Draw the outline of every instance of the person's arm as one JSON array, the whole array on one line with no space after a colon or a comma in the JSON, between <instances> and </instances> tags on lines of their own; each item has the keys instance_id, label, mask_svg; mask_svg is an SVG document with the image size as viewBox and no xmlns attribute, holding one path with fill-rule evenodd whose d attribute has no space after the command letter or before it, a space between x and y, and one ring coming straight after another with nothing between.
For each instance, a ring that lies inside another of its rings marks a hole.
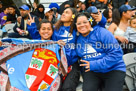
<instances>
[{"instance_id":1,"label":"person's arm","mask_svg":"<svg viewBox=\"0 0 136 91\"><path fill-rule=\"evenodd\" d=\"M117 25L114 23L113 23L109 26L108 30L113 34L115 33L113 32L117 29Z\"/></svg>"},{"instance_id":2,"label":"person's arm","mask_svg":"<svg viewBox=\"0 0 136 91\"><path fill-rule=\"evenodd\" d=\"M103 58L92 61L90 61L90 70L93 71L102 70L106 70L113 67L113 66L118 64L118 61L122 60L123 53L120 47L120 46L117 41L111 33L105 29L105 31L103 31L104 29L102 31L102 28L100 28L100 32L98 36L99 39L103 45L104 46L108 45L108 46L107 48L103 48L105 53L106 54Z\"/></svg>"},{"instance_id":3,"label":"person's arm","mask_svg":"<svg viewBox=\"0 0 136 91\"><path fill-rule=\"evenodd\" d=\"M13 28L14 32L18 33L19 32L15 29L19 28L22 29L21 26L22 23L23 25L23 20L21 16L20 15L17 19L17 21L14 27Z\"/></svg>"},{"instance_id":4,"label":"person's arm","mask_svg":"<svg viewBox=\"0 0 136 91\"><path fill-rule=\"evenodd\" d=\"M27 23L27 28L30 35L33 39L41 39L41 37L38 30L37 29L36 23L31 23L31 25L28 25Z\"/></svg>"},{"instance_id":5,"label":"person's arm","mask_svg":"<svg viewBox=\"0 0 136 91\"><path fill-rule=\"evenodd\" d=\"M101 21L97 24L100 26L105 28L105 27L107 20L102 13L102 16Z\"/></svg>"},{"instance_id":6,"label":"person's arm","mask_svg":"<svg viewBox=\"0 0 136 91\"><path fill-rule=\"evenodd\" d=\"M39 20L37 16L33 16L32 19L34 17L37 28L39 24Z\"/></svg>"}]
</instances>

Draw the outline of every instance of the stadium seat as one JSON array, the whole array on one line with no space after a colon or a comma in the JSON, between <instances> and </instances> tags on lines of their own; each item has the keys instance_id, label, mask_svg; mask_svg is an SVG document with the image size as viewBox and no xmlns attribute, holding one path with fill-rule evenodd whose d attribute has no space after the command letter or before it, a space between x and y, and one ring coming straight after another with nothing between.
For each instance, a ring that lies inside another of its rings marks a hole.
<instances>
[{"instance_id":1,"label":"stadium seat","mask_svg":"<svg viewBox=\"0 0 136 91\"><path fill-rule=\"evenodd\" d=\"M125 54L123 57L123 59L126 65L126 75L125 82L127 87L129 91L136 91L136 53L127 53L129 54Z\"/></svg>"}]
</instances>

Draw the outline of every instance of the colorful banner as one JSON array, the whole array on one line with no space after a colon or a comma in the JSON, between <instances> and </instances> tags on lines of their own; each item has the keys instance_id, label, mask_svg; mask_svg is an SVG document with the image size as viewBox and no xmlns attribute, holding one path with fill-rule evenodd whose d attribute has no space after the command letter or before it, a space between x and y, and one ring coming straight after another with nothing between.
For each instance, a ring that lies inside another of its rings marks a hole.
<instances>
[{"instance_id":1,"label":"colorful banner","mask_svg":"<svg viewBox=\"0 0 136 91\"><path fill-rule=\"evenodd\" d=\"M9 40L10 46L4 45L4 49L0 51L0 65L6 62L6 64L8 75L12 88L14 88L19 89L14 91L18 91L20 90L27 91L56 91L59 89L60 83L61 78L60 78L59 74L61 70L59 70L60 60L61 58L61 63L62 63L64 67L62 68L67 74L67 61L64 53L64 49L59 46L58 44L53 44L57 42L50 41L36 40L30 40L12 39L6 39L2 41L4 42L8 42ZM61 56L64 56L60 58L59 50L61 50ZM62 51L63 49L63 53Z\"/></svg>"}]
</instances>

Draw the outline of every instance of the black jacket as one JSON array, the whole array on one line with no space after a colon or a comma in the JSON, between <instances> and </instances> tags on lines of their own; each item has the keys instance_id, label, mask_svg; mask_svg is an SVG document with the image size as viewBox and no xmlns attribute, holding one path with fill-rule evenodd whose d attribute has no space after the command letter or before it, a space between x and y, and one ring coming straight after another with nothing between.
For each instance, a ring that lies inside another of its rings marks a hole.
<instances>
[{"instance_id":1,"label":"black jacket","mask_svg":"<svg viewBox=\"0 0 136 91\"><path fill-rule=\"evenodd\" d=\"M24 19L22 17L20 27L18 27L17 22L14 27L14 29L13 27L14 32L18 33L16 29L16 28L20 28L20 29L24 30ZM35 22L38 27L39 22L38 18L36 16L32 15L31 16L32 18L35 17ZM26 29L27 31L27 28Z\"/></svg>"},{"instance_id":2,"label":"black jacket","mask_svg":"<svg viewBox=\"0 0 136 91\"><path fill-rule=\"evenodd\" d=\"M13 23L15 23L17 19L17 15L15 14L16 15L10 14L8 14L7 17L7 22L10 21Z\"/></svg>"},{"instance_id":3,"label":"black jacket","mask_svg":"<svg viewBox=\"0 0 136 91\"><path fill-rule=\"evenodd\" d=\"M44 16L44 11L45 9L43 5L41 3L33 13L33 15L37 16L39 18L43 19L45 15ZM43 8L43 12L41 12L40 13L39 8Z\"/></svg>"}]
</instances>

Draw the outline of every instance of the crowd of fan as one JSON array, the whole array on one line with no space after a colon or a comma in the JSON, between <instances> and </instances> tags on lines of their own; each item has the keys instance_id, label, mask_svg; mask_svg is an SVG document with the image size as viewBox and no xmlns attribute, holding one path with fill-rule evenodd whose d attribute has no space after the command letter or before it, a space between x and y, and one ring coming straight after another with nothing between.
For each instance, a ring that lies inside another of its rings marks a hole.
<instances>
[{"instance_id":1,"label":"crowd of fan","mask_svg":"<svg viewBox=\"0 0 136 91\"><path fill-rule=\"evenodd\" d=\"M29 34L27 27L28 21L30 19L28 15L30 13L31 16L34 17L35 22L37 26L42 19L46 19L50 21L54 24L56 24L59 20L64 10L69 7L75 8L78 12L86 12L91 13L89 14L95 17L93 17L97 23L102 19L102 16L106 18L107 22L103 25L102 26L111 32L119 42L123 48L124 54L129 52L133 52L136 51L135 49L136 45L136 11L134 8L130 16L130 11L128 14L127 12L124 8L126 7L124 6L120 11L119 8L120 6L124 4L124 5L128 5L128 1L124 0L122 1L118 0L109 0L111 1L105 0L85 0L85 2L82 2L78 0L70 0L63 3L60 6L56 3L51 3L48 8L45 8L42 4L38 4L34 2L32 7L28 4L20 6L19 11L18 13L17 10L15 6L3 6L1 1L0 4L0 37L1 39L5 37L12 38L25 38L32 39L32 38ZM121 13L125 11L125 12L127 14Z\"/></svg>"}]
</instances>

